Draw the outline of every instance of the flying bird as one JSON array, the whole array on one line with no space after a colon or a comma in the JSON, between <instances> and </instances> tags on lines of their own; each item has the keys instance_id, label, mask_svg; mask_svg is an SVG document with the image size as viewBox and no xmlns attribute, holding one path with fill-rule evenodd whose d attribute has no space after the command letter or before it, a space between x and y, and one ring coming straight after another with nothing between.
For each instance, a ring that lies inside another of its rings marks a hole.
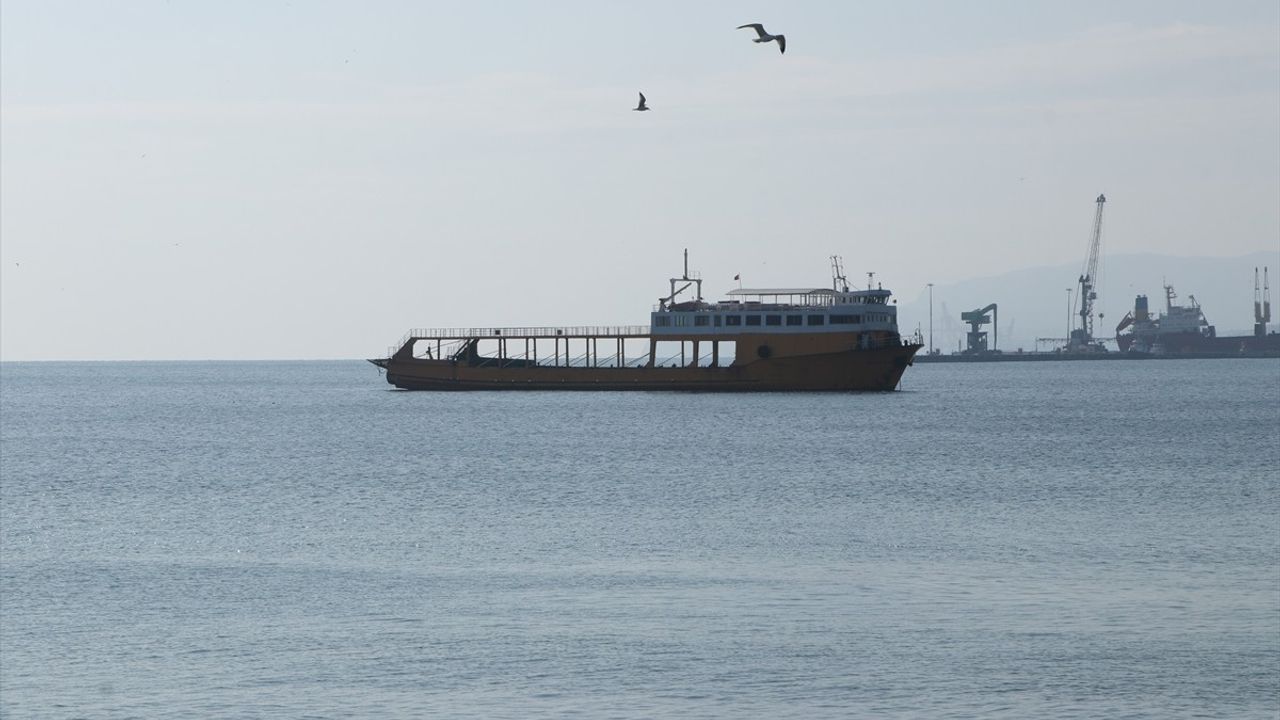
<instances>
[{"instance_id":1,"label":"flying bird","mask_svg":"<svg viewBox=\"0 0 1280 720\"><path fill-rule=\"evenodd\" d=\"M639 99L638 106L632 109L634 111L649 111L650 109L647 105L646 99L642 91L639 95Z\"/></svg>"},{"instance_id":2,"label":"flying bird","mask_svg":"<svg viewBox=\"0 0 1280 720\"><path fill-rule=\"evenodd\" d=\"M770 34L766 31L761 23L753 23L740 26L736 29L753 28L759 36L753 42L760 43L764 43L772 41L777 41L779 47L780 53L785 53L786 42L784 34L774 35Z\"/></svg>"}]
</instances>

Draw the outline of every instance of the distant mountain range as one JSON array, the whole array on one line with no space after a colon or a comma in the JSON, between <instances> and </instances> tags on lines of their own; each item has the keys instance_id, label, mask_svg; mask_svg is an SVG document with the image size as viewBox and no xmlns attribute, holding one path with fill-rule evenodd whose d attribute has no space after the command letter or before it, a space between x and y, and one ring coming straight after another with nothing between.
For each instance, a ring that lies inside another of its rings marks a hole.
<instances>
[{"instance_id":1,"label":"distant mountain range","mask_svg":"<svg viewBox=\"0 0 1280 720\"><path fill-rule=\"evenodd\" d=\"M1135 295L1146 294L1152 313L1163 312L1165 304L1164 283L1174 286L1177 304L1188 304L1192 295L1201 306L1208 322L1216 327L1219 336L1250 334L1253 326L1254 268L1270 267L1273 330L1280 321L1280 253L1257 253L1236 257L1178 257L1149 254L1105 256L1101 270L1095 307L1094 336L1114 339L1116 326L1133 307ZM933 343L944 352L952 352L963 344L967 325L960 321L960 313L997 303L999 349L1037 349L1036 338L1065 338L1068 331L1068 316L1075 322L1079 306L1075 288L1082 269L1078 264L1027 269L996 276L936 285L933 289ZM904 336L918 328L929 342L929 296L927 290L913 298L899 297L899 323ZM1039 349L1051 349L1051 344L1042 342ZM1067 289L1072 288L1070 309Z\"/></svg>"}]
</instances>

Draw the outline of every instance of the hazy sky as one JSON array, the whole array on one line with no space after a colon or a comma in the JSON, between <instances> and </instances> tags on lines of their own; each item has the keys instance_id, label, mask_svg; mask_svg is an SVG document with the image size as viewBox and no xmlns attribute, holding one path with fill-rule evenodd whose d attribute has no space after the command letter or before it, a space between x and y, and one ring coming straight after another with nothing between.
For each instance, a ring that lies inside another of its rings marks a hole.
<instances>
[{"instance_id":1,"label":"hazy sky","mask_svg":"<svg viewBox=\"0 0 1280 720\"><path fill-rule=\"evenodd\" d=\"M1280 10L1277 2L613 2L441 3L407 2L63 2L6 0L0 7L0 352L4 359L324 358L375 356L412 326L643 323L687 246L710 295L722 294L739 272L747 285L825 285L830 254L842 254L851 277L869 270L902 297L916 298L927 282L946 283L1027 267L1083 260L1097 193L1109 196L1104 244L1107 252L1218 256L1280 251ZM757 21L788 39L786 56L734 26ZM642 89L653 112L631 112Z\"/></svg>"}]
</instances>

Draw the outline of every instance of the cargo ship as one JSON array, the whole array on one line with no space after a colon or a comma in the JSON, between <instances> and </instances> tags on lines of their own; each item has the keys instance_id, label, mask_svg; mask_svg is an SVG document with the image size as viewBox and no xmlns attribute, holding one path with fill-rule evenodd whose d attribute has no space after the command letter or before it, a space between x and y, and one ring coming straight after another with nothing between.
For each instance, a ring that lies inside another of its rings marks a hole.
<instances>
[{"instance_id":1,"label":"cargo ship","mask_svg":"<svg viewBox=\"0 0 1280 720\"><path fill-rule=\"evenodd\" d=\"M1173 286L1166 283L1164 287L1166 302L1165 311L1156 316L1151 313L1147 296L1139 294L1135 299L1134 307L1116 327L1116 342L1122 354L1176 357L1280 357L1280 334L1266 332L1266 324L1270 317L1270 301L1256 302L1254 335L1218 336L1214 325L1209 323L1193 294L1188 296L1189 305L1174 304L1177 295Z\"/></svg>"},{"instance_id":2,"label":"cargo ship","mask_svg":"<svg viewBox=\"0 0 1280 720\"><path fill-rule=\"evenodd\" d=\"M369 361L386 371L386 382L403 390L668 390L691 391L894 391L921 344L920 338L901 338L890 291L873 285L870 273L866 289L849 289L837 256L832 258L833 287L737 288L717 303L703 300L701 278L689 276L687 251L683 276L670 279L670 291L652 308L649 326L440 328L411 330L383 357Z\"/></svg>"}]
</instances>

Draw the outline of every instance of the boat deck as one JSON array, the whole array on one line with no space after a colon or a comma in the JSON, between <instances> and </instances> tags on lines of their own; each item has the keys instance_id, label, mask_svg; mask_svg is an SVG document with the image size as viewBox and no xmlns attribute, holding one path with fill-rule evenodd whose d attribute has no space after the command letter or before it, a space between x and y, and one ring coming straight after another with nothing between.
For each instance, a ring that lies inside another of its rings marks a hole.
<instances>
[{"instance_id":1,"label":"boat deck","mask_svg":"<svg viewBox=\"0 0 1280 720\"><path fill-rule=\"evenodd\" d=\"M485 339L526 340L549 339L600 339L604 338L629 339L645 339L651 336L651 328L647 325L628 325L624 326L561 326L505 327L437 328L411 328L395 345L389 346L387 356L391 356L411 341L424 340L434 340L442 342L450 342Z\"/></svg>"}]
</instances>

